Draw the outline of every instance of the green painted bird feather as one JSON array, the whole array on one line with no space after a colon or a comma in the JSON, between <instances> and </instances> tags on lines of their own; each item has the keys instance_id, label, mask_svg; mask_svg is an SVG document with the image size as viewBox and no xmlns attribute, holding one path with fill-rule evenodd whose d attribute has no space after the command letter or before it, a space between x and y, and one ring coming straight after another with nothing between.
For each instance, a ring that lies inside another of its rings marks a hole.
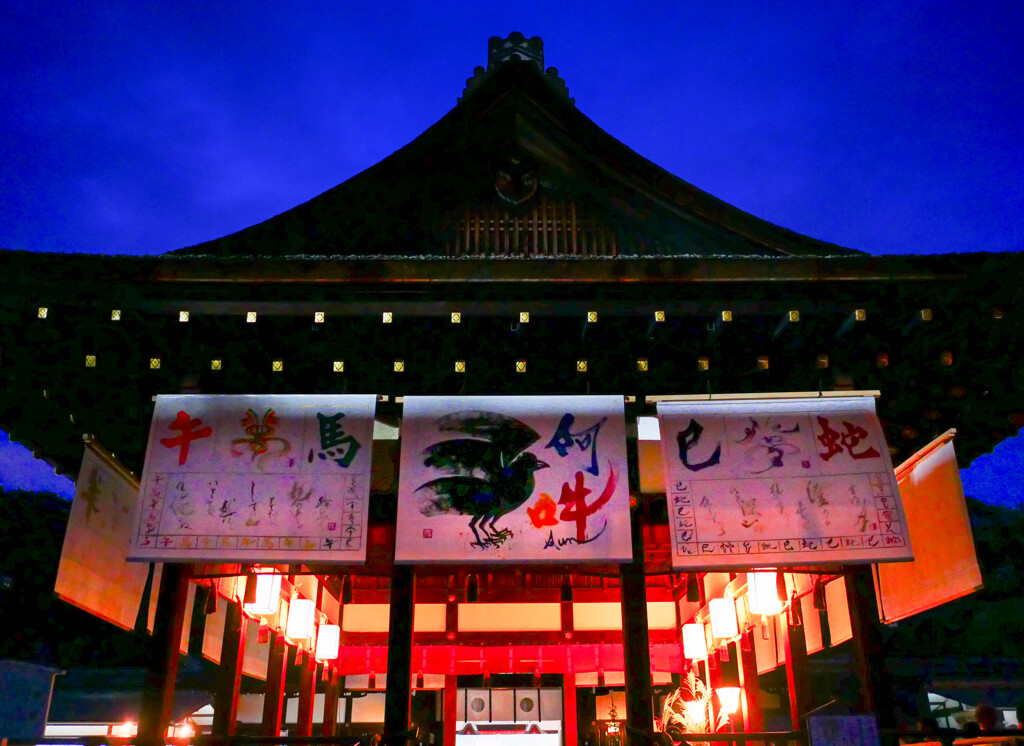
<instances>
[{"instance_id":1,"label":"green painted bird feather","mask_svg":"<svg viewBox=\"0 0 1024 746\"><path fill-rule=\"evenodd\" d=\"M466 410L447 415L437 420L438 429L442 432L458 433L467 436L438 442L425 449L423 464L447 475L422 484L417 490L429 493L421 505L421 512L426 516L456 513L470 517L469 525L478 543L490 543L498 540L500 531L495 524L501 517L518 508L528 500L535 487L534 472L549 466L526 449L539 439L538 433L520 420L498 413L479 410Z\"/></svg>"}]
</instances>

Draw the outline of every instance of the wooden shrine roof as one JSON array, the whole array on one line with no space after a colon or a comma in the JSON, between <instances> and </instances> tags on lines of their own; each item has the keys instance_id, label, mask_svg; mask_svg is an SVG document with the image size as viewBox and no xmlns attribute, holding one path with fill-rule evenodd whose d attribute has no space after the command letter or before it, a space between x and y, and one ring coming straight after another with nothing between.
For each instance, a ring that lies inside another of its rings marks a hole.
<instances>
[{"instance_id":1,"label":"wooden shrine roof","mask_svg":"<svg viewBox=\"0 0 1024 746\"><path fill-rule=\"evenodd\" d=\"M575 108L559 78L530 61L504 61L479 72L456 107L415 140L367 170L303 204L248 229L177 252L196 255L230 256L433 257L482 256L566 257L625 256L833 256L857 253L768 223L723 202L653 164L610 136Z\"/></svg>"}]
</instances>

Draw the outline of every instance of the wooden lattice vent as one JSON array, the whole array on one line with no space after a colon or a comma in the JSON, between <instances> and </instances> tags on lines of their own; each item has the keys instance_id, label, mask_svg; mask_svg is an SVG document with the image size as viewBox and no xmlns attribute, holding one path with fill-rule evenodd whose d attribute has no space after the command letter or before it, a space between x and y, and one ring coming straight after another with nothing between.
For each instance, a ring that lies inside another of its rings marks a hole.
<instances>
[{"instance_id":1,"label":"wooden lattice vent","mask_svg":"<svg viewBox=\"0 0 1024 746\"><path fill-rule=\"evenodd\" d=\"M469 209L451 216L447 232L446 251L449 256L568 257L599 256L617 256L620 249L615 231L591 216L581 213L574 201L552 201L542 194L525 209L510 209L499 206L481 209Z\"/></svg>"}]
</instances>

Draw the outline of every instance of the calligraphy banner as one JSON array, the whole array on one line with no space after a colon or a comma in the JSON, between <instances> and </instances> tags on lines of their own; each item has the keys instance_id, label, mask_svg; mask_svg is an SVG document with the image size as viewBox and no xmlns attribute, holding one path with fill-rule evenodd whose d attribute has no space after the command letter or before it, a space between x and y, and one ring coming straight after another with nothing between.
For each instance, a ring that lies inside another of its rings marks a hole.
<instances>
[{"instance_id":1,"label":"calligraphy banner","mask_svg":"<svg viewBox=\"0 0 1024 746\"><path fill-rule=\"evenodd\" d=\"M970 521L953 444L954 430L949 430L895 469L896 476L916 548L914 562L878 567L875 572L876 596L881 622L892 623L936 607L981 589L983 582L974 545Z\"/></svg>"},{"instance_id":2,"label":"calligraphy banner","mask_svg":"<svg viewBox=\"0 0 1024 746\"><path fill-rule=\"evenodd\" d=\"M511 397L408 397L404 400L396 539L396 562L533 562L627 561L632 557L623 398L619 396Z\"/></svg>"},{"instance_id":3,"label":"calligraphy banner","mask_svg":"<svg viewBox=\"0 0 1024 746\"><path fill-rule=\"evenodd\" d=\"M658 406L668 502L673 539L674 568L816 565L842 563L869 563L912 559L905 517L887 447L871 396L794 399L660 402Z\"/></svg>"},{"instance_id":4,"label":"calligraphy banner","mask_svg":"<svg viewBox=\"0 0 1024 746\"><path fill-rule=\"evenodd\" d=\"M135 478L104 449L90 439L86 444L69 517L55 583L55 594L65 601L127 630L134 628L144 593L149 568L144 565L126 563L126 553L133 530L131 513L138 500L139 486ZM161 573L158 565L152 581L148 614L148 629L152 627Z\"/></svg>"},{"instance_id":5,"label":"calligraphy banner","mask_svg":"<svg viewBox=\"0 0 1024 746\"><path fill-rule=\"evenodd\" d=\"M375 395L284 395L158 396L151 427L129 559L240 562L365 562Z\"/></svg>"}]
</instances>

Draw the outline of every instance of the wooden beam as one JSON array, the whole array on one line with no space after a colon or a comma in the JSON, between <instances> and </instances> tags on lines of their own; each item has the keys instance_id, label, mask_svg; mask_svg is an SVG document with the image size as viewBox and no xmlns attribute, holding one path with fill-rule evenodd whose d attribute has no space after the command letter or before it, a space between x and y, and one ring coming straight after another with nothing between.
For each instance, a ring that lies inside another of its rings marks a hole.
<instances>
[{"instance_id":1,"label":"wooden beam","mask_svg":"<svg viewBox=\"0 0 1024 746\"><path fill-rule=\"evenodd\" d=\"M531 646L542 645L559 645L567 643L564 630L556 630L541 632L516 631L511 629L506 631L496 632L457 632L457 641L459 645L475 647L507 647L510 641L510 636L514 636L515 644ZM622 640L622 630L573 630L571 642L575 644L620 644ZM346 637L346 645L367 646L384 646L388 644L388 636L384 633L349 633ZM452 645L454 641L447 639L447 632L417 632L416 637L417 645L436 646ZM672 629L649 630L649 642L653 644L670 644L679 642L677 630Z\"/></svg>"},{"instance_id":2,"label":"wooden beam","mask_svg":"<svg viewBox=\"0 0 1024 746\"><path fill-rule=\"evenodd\" d=\"M242 613L240 603L233 600L227 600L220 664L217 673L214 695L214 714L211 733L216 736L227 736L235 734L239 691L242 673L247 620Z\"/></svg>"},{"instance_id":3,"label":"wooden beam","mask_svg":"<svg viewBox=\"0 0 1024 746\"><path fill-rule=\"evenodd\" d=\"M271 637L268 661L268 671L264 693L263 712L261 735L268 736L280 736L280 729L284 708L284 699L287 668L288 649L285 643L283 633L279 633L275 630L271 630Z\"/></svg>"},{"instance_id":4,"label":"wooden beam","mask_svg":"<svg viewBox=\"0 0 1024 746\"><path fill-rule=\"evenodd\" d=\"M783 400L805 398L864 397L880 398L882 392L878 390L859 390L857 391L838 391L782 392L742 393L702 395L648 395L645 400L649 404L663 402L719 401L765 400Z\"/></svg>"},{"instance_id":5,"label":"wooden beam","mask_svg":"<svg viewBox=\"0 0 1024 746\"><path fill-rule=\"evenodd\" d=\"M138 743L159 746L164 744L166 731L171 719L185 609L187 599L189 574L186 568L176 564L165 563L163 567L158 595L153 635L149 642L149 651L142 691L142 699L138 727Z\"/></svg>"}]
</instances>

